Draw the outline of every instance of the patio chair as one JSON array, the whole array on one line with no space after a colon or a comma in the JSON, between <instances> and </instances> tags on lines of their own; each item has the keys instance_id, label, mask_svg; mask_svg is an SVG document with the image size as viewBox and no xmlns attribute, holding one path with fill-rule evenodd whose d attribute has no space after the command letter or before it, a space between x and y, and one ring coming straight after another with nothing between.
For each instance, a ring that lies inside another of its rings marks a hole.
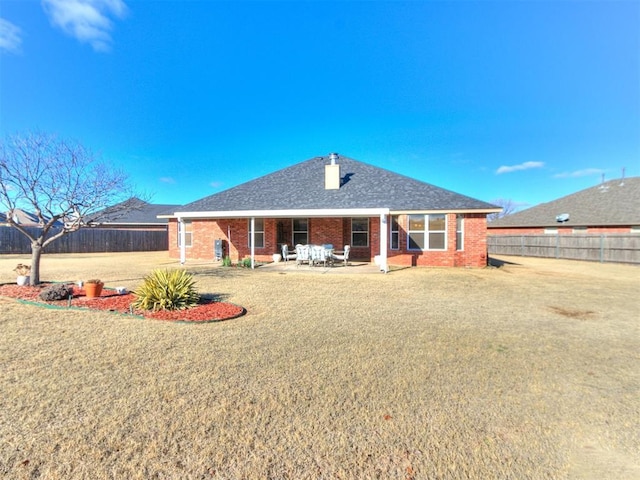
<instances>
[{"instance_id":1,"label":"patio chair","mask_svg":"<svg viewBox=\"0 0 640 480\"><path fill-rule=\"evenodd\" d=\"M297 253L293 252L290 253L287 244L283 244L281 248L282 252L282 258L284 262L288 262L290 260L295 260L297 257Z\"/></svg>"},{"instance_id":2,"label":"patio chair","mask_svg":"<svg viewBox=\"0 0 640 480\"><path fill-rule=\"evenodd\" d=\"M305 262L311 263L310 254L310 250L308 245L304 245L298 244L296 247L296 260L297 266Z\"/></svg>"},{"instance_id":3,"label":"patio chair","mask_svg":"<svg viewBox=\"0 0 640 480\"><path fill-rule=\"evenodd\" d=\"M350 251L350 245L345 245L344 248L344 253L342 254L332 254L333 259L338 260L343 262L345 266L348 264L348 260Z\"/></svg>"},{"instance_id":4,"label":"patio chair","mask_svg":"<svg viewBox=\"0 0 640 480\"><path fill-rule=\"evenodd\" d=\"M326 267L328 259L327 254L327 250L325 246L319 245L313 245L311 248L311 262L310 264L314 266L321 263Z\"/></svg>"}]
</instances>

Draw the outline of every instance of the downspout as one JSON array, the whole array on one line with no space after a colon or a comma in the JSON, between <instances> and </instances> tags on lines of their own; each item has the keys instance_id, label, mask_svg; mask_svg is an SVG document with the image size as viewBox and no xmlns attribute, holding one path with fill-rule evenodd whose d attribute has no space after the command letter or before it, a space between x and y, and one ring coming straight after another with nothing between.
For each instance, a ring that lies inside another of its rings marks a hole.
<instances>
[{"instance_id":1,"label":"downspout","mask_svg":"<svg viewBox=\"0 0 640 480\"><path fill-rule=\"evenodd\" d=\"M255 267L255 217L251 217L250 228L250 248L251 268L254 269Z\"/></svg>"},{"instance_id":2,"label":"downspout","mask_svg":"<svg viewBox=\"0 0 640 480\"><path fill-rule=\"evenodd\" d=\"M183 218L179 217L178 220L178 226L180 234L180 263L183 265L186 261L186 239L185 224Z\"/></svg>"},{"instance_id":3,"label":"downspout","mask_svg":"<svg viewBox=\"0 0 640 480\"><path fill-rule=\"evenodd\" d=\"M388 270L387 257L388 241L388 236L389 234L388 229L387 214L381 214L380 217L380 270L387 274Z\"/></svg>"}]
</instances>

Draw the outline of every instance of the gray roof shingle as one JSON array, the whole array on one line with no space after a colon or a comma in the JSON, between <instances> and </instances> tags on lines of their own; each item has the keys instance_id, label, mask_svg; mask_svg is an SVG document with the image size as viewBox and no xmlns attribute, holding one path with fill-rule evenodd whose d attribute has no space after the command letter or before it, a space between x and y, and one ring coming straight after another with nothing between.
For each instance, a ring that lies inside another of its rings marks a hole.
<instances>
[{"instance_id":1,"label":"gray roof shingle","mask_svg":"<svg viewBox=\"0 0 640 480\"><path fill-rule=\"evenodd\" d=\"M313 158L180 207L180 211L191 212L265 210L387 208L396 211L421 210L487 210L498 208L493 205L423 182L340 155L336 163L340 165L341 187L336 190L326 190L324 182L325 172L325 165L330 164L329 156Z\"/></svg>"},{"instance_id":2,"label":"gray roof shingle","mask_svg":"<svg viewBox=\"0 0 640 480\"><path fill-rule=\"evenodd\" d=\"M119 204L115 205L104 210L99 214L105 218L99 222L104 225L151 225L168 223L166 219L158 218L158 215L167 214L175 210L179 205L163 204L152 204L134 197ZM113 218L109 218L111 210L115 211ZM123 206L126 206L126 212L122 212Z\"/></svg>"},{"instance_id":3,"label":"gray roof shingle","mask_svg":"<svg viewBox=\"0 0 640 480\"><path fill-rule=\"evenodd\" d=\"M550 202L541 204L488 223L488 228L521 227L554 227L562 225L587 227L600 226L625 226L640 225L640 177L632 177L624 179L611 180L600 185L588 188ZM560 224L556 219L557 215L569 214L569 220Z\"/></svg>"}]
</instances>

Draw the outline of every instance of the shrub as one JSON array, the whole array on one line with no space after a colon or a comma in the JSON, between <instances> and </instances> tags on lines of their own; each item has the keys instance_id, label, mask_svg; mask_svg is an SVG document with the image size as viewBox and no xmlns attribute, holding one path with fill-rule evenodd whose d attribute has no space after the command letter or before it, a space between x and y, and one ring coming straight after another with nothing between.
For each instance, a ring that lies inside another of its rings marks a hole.
<instances>
[{"instance_id":1,"label":"shrub","mask_svg":"<svg viewBox=\"0 0 640 480\"><path fill-rule=\"evenodd\" d=\"M30 272L31 268L30 266L25 264L19 263L15 269L13 270L20 276L28 276Z\"/></svg>"},{"instance_id":2,"label":"shrub","mask_svg":"<svg viewBox=\"0 0 640 480\"><path fill-rule=\"evenodd\" d=\"M249 257L245 257L242 261L242 266L246 268L251 268L251 258Z\"/></svg>"},{"instance_id":3,"label":"shrub","mask_svg":"<svg viewBox=\"0 0 640 480\"><path fill-rule=\"evenodd\" d=\"M183 270L175 270L155 270L149 275L145 277L142 286L134 291L133 293L136 298L132 304L134 308L157 311L158 310L179 310L188 308L197 304L200 298L195 288L195 282L192 275Z\"/></svg>"},{"instance_id":4,"label":"shrub","mask_svg":"<svg viewBox=\"0 0 640 480\"><path fill-rule=\"evenodd\" d=\"M54 301L63 300L68 298L72 295L73 289L72 287L64 284L54 284L43 289L39 294L39 298L45 301Z\"/></svg>"},{"instance_id":5,"label":"shrub","mask_svg":"<svg viewBox=\"0 0 640 480\"><path fill-rule=\"evenodd\" d=\"M228 255L224 257L222 264L225 267L230 267L232 264L232 262L229 256Z\"/></svg>"}]
</instances>

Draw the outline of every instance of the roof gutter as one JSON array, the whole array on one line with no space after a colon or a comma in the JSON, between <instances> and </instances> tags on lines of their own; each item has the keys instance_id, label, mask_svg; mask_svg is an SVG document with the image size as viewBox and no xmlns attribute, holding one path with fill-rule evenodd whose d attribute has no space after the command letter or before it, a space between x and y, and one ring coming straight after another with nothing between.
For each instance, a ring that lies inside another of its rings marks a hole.
<instances>
[{"instance_id":1,"label":"roof gutter","mask_svg":"<svg viewBox=\"0 0 640 480\"><path fill-rule=\"evenodd\" d=\"M410 210L391 210L389 214L395 215L399 215L422 214L445 213L459 214L468 213L487 213L485 214L494 213L498 213L502 212L502 208L496 207L498 208L474 209L432 209Z\"/></svg>"},{"instance_id":2,"label":"roof gutter","mask_svg":"<svg viewBox=\"0 0 640 480\"><path fill-rule=\"evenodd\" d=\"M298 209L276 210L248 210L226 211L186 212L176 212L172 215L159 215L158 218L180 218L201 219L224 218L280 218L303 217L320 217L371 216L391 213L388 208L356 208L354 209Z\"/></svg>"},{"instance_id":3,"label":"roof gutter","mask_svg":"<svg viewBox=\"0 0 640 480\"><path fill-rule=\"evenodd\" d=\"M449 213L481 213L485 214L502 212L502 208L473 209L466 209L398 210L392 210L388 208L354 208L350 209L293 209L271 210L245 210L223 211L192 211L176 212L172 214L168 214L158 215L157 218L168 219L180 218L199 219L228 218L280 218L303 217L350 217L387 215L410 214Z\"/></svg>"}]
</instances>

